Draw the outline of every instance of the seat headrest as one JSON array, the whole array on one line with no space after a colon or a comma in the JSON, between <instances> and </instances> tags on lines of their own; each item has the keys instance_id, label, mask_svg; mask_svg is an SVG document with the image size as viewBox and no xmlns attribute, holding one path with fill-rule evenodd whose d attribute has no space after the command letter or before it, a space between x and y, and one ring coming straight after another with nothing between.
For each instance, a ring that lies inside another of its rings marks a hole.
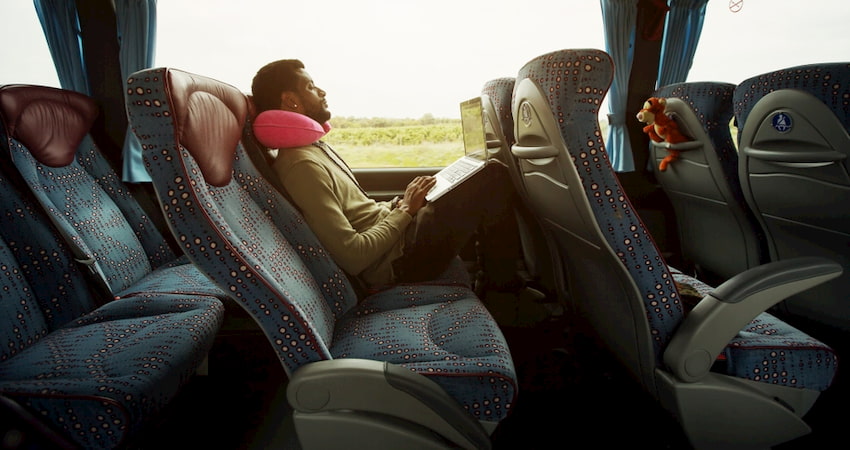
<instances>
[{"instance_id":1,"label":"seat headrest","mask_svg":"<svg viewBox=\"0 0 850 450\"><path fill-rule=\"evenodd\" d=\"M50 167L61 167L70 164L74 159L78 147L91 128L99 113L98 107L93 99L77 92L42 86L26 85L7 85L0 88L0 109L7 135L17 140L24 145L39 162Z\"/></svg>"},{"instance_id":2,"label":"seat headrest","mask_svg":"<svg viewBox=\"0 0 850 450\"><path fill-rule=\"evenodd\" d=\"M513 125L513 116L511 108L511 104L513 92L516 80L514 77L503 77L487 81L482 90L482 94L488 96L496 109L496 112L502 132L507 142L508 146L512 145L515 141Z\"/></svg>"},{"instance_id":3,"label":"seat headrest","mask_svg":"<svg viewBox=\"0 0 850 450\"><path fill-rule=\"evenodd\" d=\"M248 106L246 95L231 85L212 79L169 68L166 73L168 94L175 127L175 135L179 142L194 158L207 182L214 186L225 186L230 182L236 150L242 137L242 132L246 119Z\"/></svg>"}]
</instances>

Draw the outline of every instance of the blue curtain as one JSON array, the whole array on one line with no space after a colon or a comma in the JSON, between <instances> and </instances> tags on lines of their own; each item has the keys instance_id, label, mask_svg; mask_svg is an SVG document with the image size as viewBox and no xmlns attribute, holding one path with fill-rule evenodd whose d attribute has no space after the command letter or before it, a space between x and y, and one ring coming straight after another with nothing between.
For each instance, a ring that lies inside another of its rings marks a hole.
<instances>
[{"instance_id":1,"label":"blue curtain","mask_svg":"<svg viewBox=\"0 0 850 450\"><path fill-rule=\"evenodd\" d=\"M613 81L609 91L609 128L607 146L609 158L614 169L619 172L634 171L634 160L626 126L628 86L633 60L638 0L600 0L605 31L605 50L611 56L615 68Z\"/></svg>"},{"instance_id":2,"label":"blue curtain","mask_svg":"<svg viewBox=\"0 0 850 450\"><path fill-rule=\"evenodd\" d=\"M665 30L661 53L657 87L661 87L680 82L686 81L692 64L703 26L706 6L708 0L669 0L670 9Z\"/></svg>"},{"instance_id":3,"label":"blue curtain","mask_svg":"<svg viewBox=\"0 0 850 450\"><path fill-rule=\"evenodd\" d=\"M156 0L116 0L115 4L120 48L120 63L126 91L126 81L129 76L138 71L153 66L155 52L156 12ZM144 167L141 151L141 145L129 127L125 139L123 151L123 181L128 182L148 182L152 180Z\"/></svg>"},{"instance_id":4,"label":"blue curtain","mask_svg":"<svg viewBox=\"0 0 850 450\"><path fill-rule=\"evenodd\" d=\"M63 89L70 90L90 95L88 82L83 60L82 50L81 33L75 2L68 0L34 0L34 5L42 27L57 73L60 84Z\"/></svg>"}]
</instances>

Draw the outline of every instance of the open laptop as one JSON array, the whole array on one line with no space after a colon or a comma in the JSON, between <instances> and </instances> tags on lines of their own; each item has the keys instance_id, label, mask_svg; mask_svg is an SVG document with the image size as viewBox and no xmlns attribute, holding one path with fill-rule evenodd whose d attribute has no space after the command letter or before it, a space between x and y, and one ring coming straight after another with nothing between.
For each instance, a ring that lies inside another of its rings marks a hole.
<instances>
[{"instance_id":1,"label":"open laptop","mask_svg":"<svg viewBox=\"0 0 850 450\"><path fill-rule=\"evenodd\" d=\"M460 105L464 147L465 155L440 171L435 176L437 180L435 185L426 196L426 201L433 202L479 171L486 165L487 155L487 147L482 100L480 96L464 101Z\"/></svg>"}]
</instances>

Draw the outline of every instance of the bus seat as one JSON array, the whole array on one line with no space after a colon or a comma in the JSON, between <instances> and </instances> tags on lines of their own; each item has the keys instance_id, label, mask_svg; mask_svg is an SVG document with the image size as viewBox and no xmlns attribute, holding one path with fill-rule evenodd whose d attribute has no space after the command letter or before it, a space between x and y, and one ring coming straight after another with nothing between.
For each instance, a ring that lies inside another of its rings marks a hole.
<instances>
[{"instance_id":1,"label":"bus seat","mask_svg":"<svg viewBox=\"0 0 850 450\"><path fill-rule=\"evenodd\" d=\"M755 76L740 83L734 94L735 112L740 130L739 146L741 155L740 176L747 202L759 218L768 238L770 259L778 261L805 255L823 256L840 262L845 269L850 269L850 223L847 219L850 200L850 164L847 157L850 152L850 109L847 104L850 93L850 62L796 66ZM819 326L829 334L847 335L850 330L850 304L847 300L850 289L850 277L842 277L782 302L779 312L790 320Z\"/></svg>"},{"instance_id":2,"label":"bus seat","mask_svg":"<svg viewBox=\"0 0 850 450\"><path fill-rule=\"evenodd\" d=\"M0 160L15 168L38 202L67 241L76 257L92 274L92 283L102 285L104 291L114 298L129 296L139 292L155 292L205 295L225 299L227 295L213 286L186 258L174 254L161 234L100 151L89 132L99 112L94 100L80 93L55 88L29 85L5 85L0 88L0 108L3 121L4 146Z\"/></svg>"},{"instance_id":3,"label":"bus seat","mask_svg":"<svg viewBox=\"0 0 850 450\"><path fill-rule=\"evenodd\" d=\"M831 348L763 311L787 296L840 275L841 266L821 258L804 258L759 266L735 276L714 289L682 273L670 270L622 188L610 164L598 123L598 113L613 77L613 62L605 52L589 48L549 52L529 61L518 73L513 103L516 143L512 149L520 164L532 207L558 246L577 318L596 334L602 347L610 351L641 386L675 417L695 448L766 447L804 435L812 430L802 417L835 378L837 357ZM697 302L686 316L678 286L687 284L697 292Z\"/></svg>"},{"instance_id":4,"label":"bus seat","mask_svg":"<svg viewBox=\"0 0 850 450\"><path fill-rule=\"evenodd\" d=\"M485 112L485 118L488 152L507 167L512 181L520 199L515 211L522 252L523 276L526 286L538 292L537 301L550 300L552 296L557 296L558 289L555 276L558 259L551 256L552 247L545 241L545 237L536 218L527 207L526 191L522 181L516 159L510 152L511 147L515 141L511 105L515 81L514 77L502 77L487 81L482 89L482 102Z\"/></svg>"},{"instance_id":5,"label":"bus seat","mask_svg":"<svg viewBox=\"0 0 850 450\"><path fill-rule=\"evenodd\" d=\"M241 143L247 112L247 97L232 86L208 78L167 67L137 72L129 78L130 92L126 100L130 123L145 148L143 155L170 227L187 254L218 286L231 293L262 328L289 378L287 392L299 441L305 449L366 447L379 442L391 448L454 446L466 448L489 448L490 434L510 410L516 395L516 374L506 340L490 314L470 288L461 286L399 285L358 300L348 279L317 240L295 208L258 172Z\"/></svg>"},{"instance_id":6,"label":"bus seat","mask_svg":"<svg viewBox=\"0 0 850 450\"><path fill-rule=\"evenodd\" d=\"M224 311L220 301L210 297L144 293L112 302L89 291L85 276L73 259L72 253L27 189L14 183L5 175L13 169L5 165L0 168L0 321L0 398L11 417L4 415L0 429L9 448L119 448L133 441L145 427L154 422L201 366L222 323ZM30 439L52 436L50 445L16 446L14 431L31 430Z\"/></svg>"},{"instance_id":7,"label":"bus seat","mask_svg":"<svg viewBox=\"0 0 850 450\"><path fill-rule=\"evenodd\" d=\"M679 158L664 171L655 171L655 176L673 204L684 262L681 269L692 268L697 277L706 282L719 283L737 274L767 261L767 251L761 227L745 201L738 176L738 154L730 129L734 84L714 82L692 82L675 84L657 89L652 96L667 99L666 112L678 123L680 129L692 140L678 145L650 141L655 168L668 153L667 147L680 150Z\"/></svg>"}]
</instances>

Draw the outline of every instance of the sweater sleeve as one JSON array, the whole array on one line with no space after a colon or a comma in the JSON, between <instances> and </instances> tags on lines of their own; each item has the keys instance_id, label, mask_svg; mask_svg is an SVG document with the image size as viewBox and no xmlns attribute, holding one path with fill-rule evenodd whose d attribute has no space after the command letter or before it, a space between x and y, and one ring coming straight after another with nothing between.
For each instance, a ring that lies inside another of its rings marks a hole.
<instances>
[{"instance_id":1,"label":"sweater sleeve","mask_svg":"<svg viewBox=\"0 0 850 450\"><path fill-rule=\"evenodd\" d=\"M302 160L291 166L286 174L280 174L282 183L293 201L301 211L308 224L335 260L346 272L357 275L380 259L384 255L402 238L405 229L412 219L410 215L400 210L391 211L371 227L357 231L345 215L345 192L337 188L336 181L326 168L313 160Z\"/></svg>"}]
</instances>

